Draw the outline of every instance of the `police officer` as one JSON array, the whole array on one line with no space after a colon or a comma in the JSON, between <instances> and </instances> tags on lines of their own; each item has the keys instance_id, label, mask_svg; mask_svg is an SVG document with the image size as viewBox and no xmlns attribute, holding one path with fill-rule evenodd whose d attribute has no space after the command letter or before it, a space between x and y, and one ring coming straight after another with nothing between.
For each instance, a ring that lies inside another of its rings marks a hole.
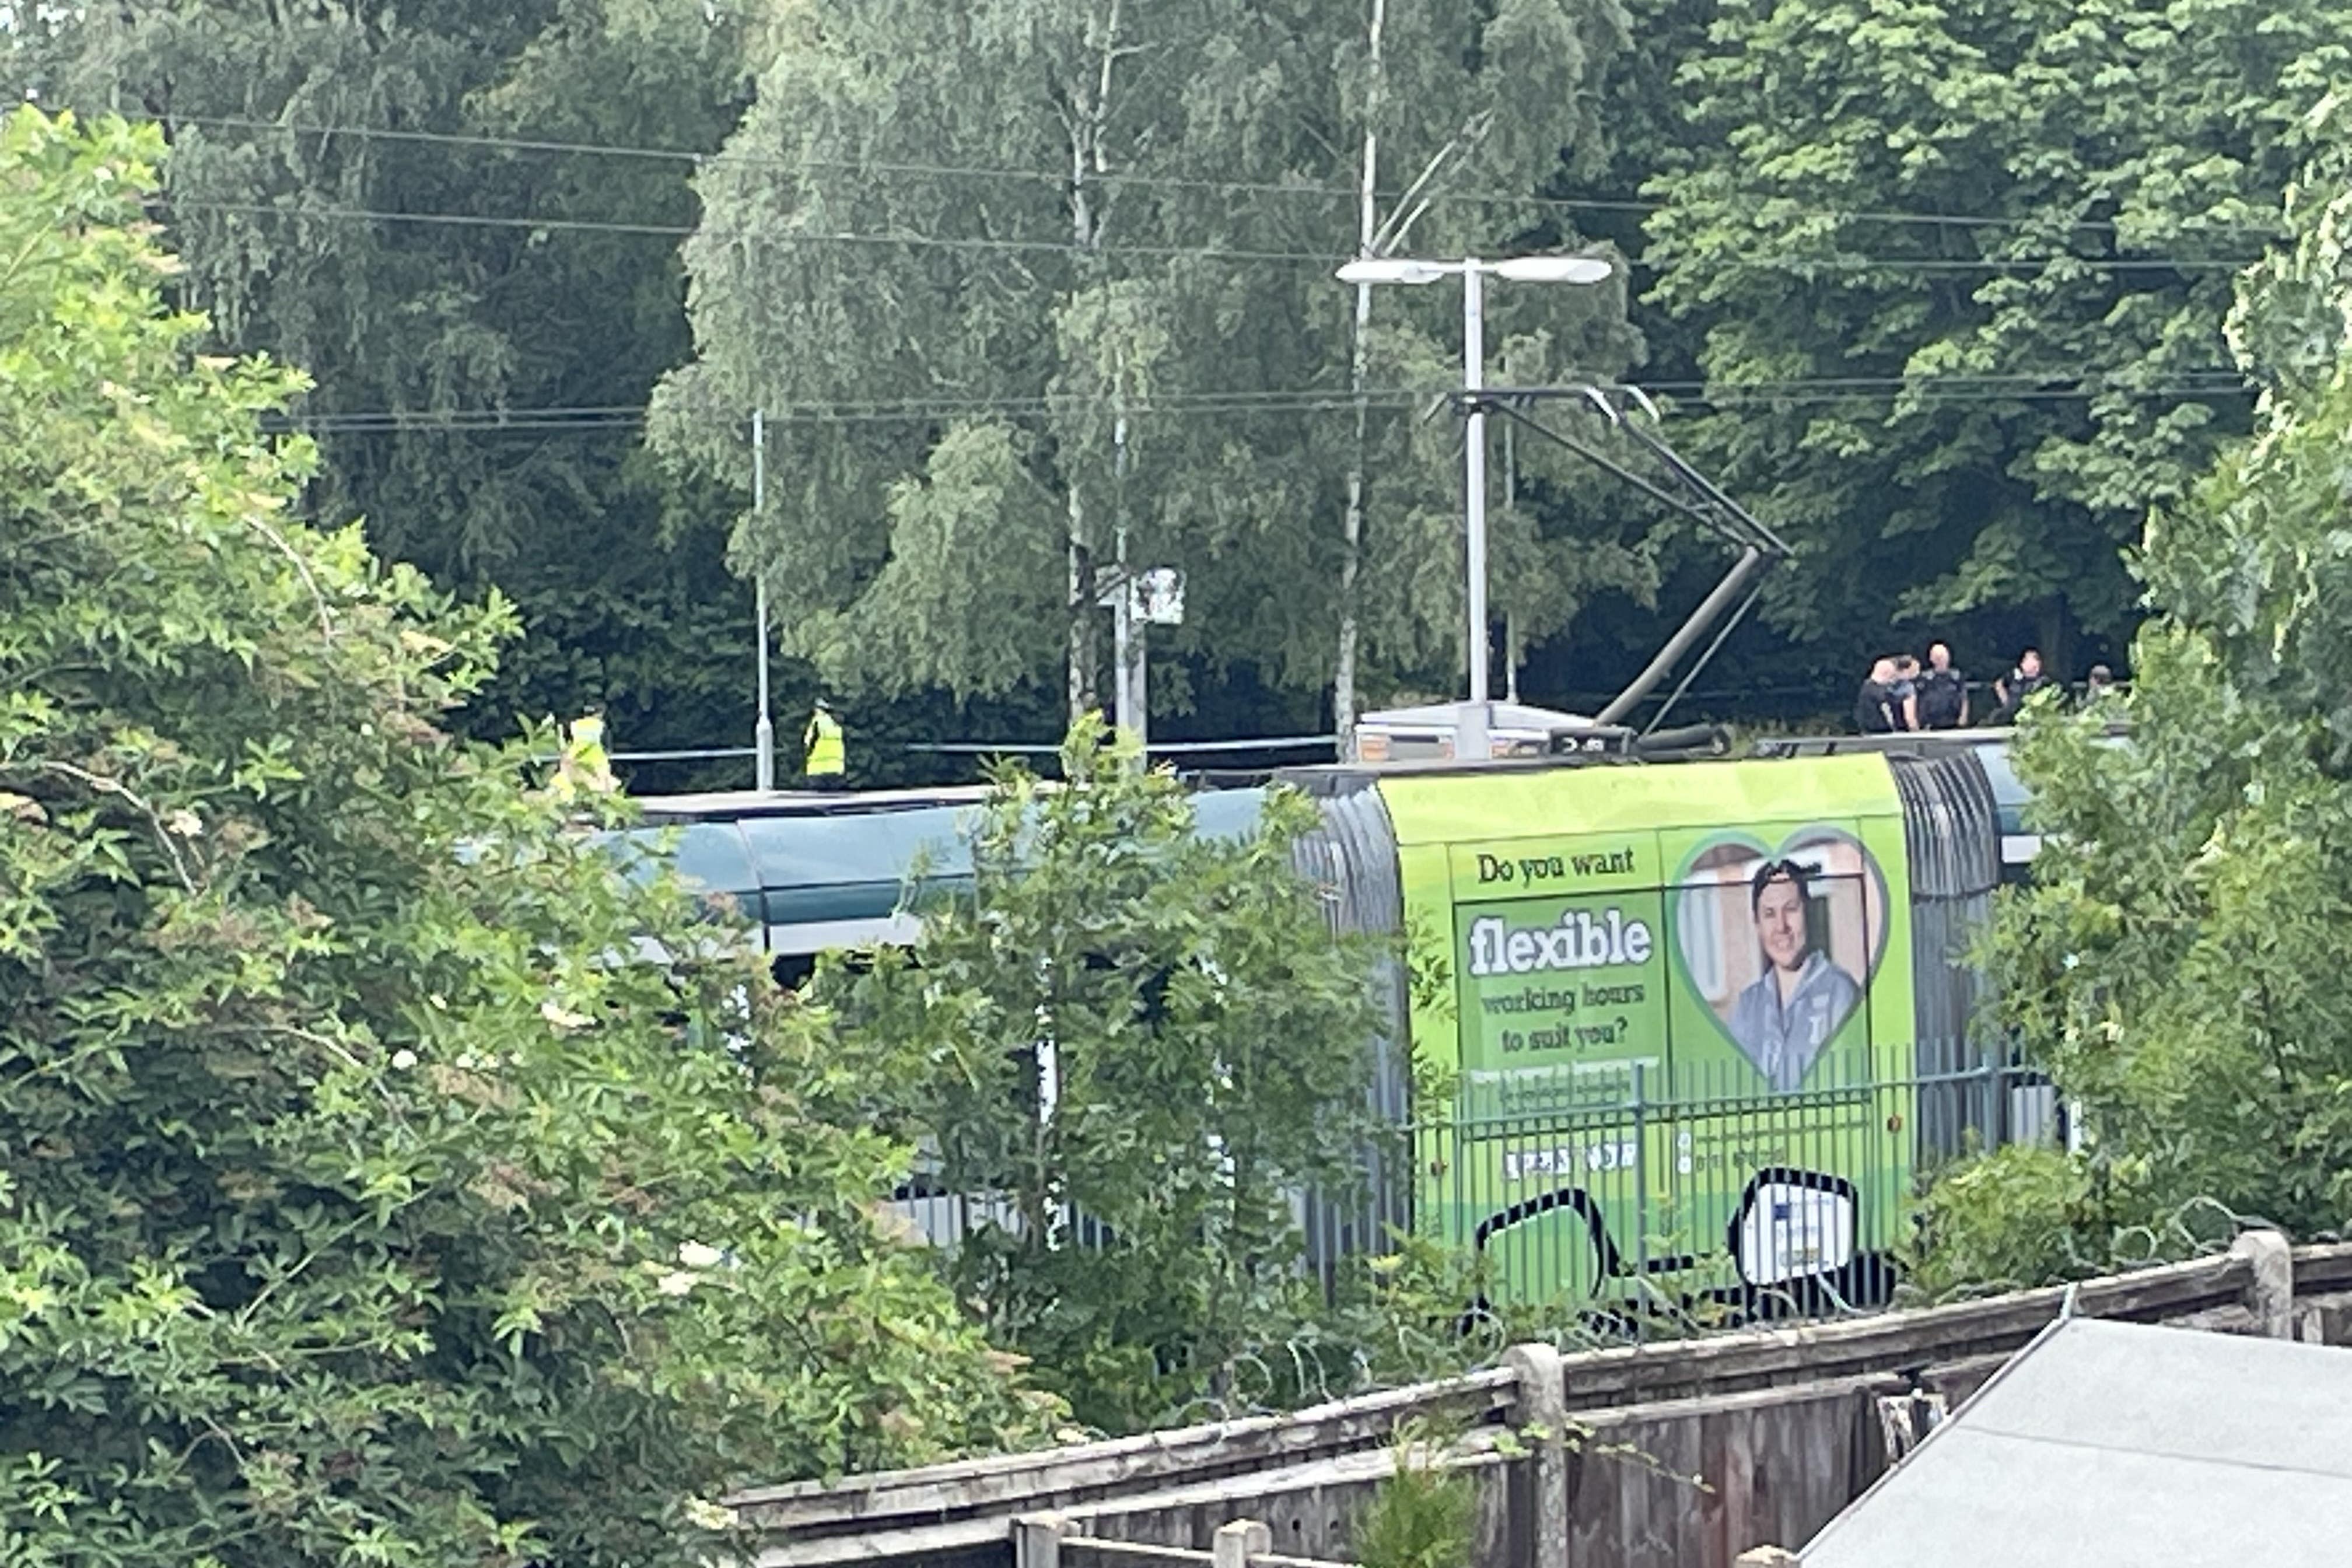
<instances>
[{"instance_id":1,"label":"police officer","mask_svg":"<svg viewBox=\"0 0 2352 1568\"><path fill-rule=\"evenodd\" d=\"M1953 667L1949 646L1938 641L1929 646L1927 668L1917 679L1918 710L1921 729L1948 730L1966 728L1969 704L1965 677Z\"/></svg>"},{"instance_id":2,"label":"police officer","mask_svg":"<svg viewBox=\"0 0 2352 1568\"><path fill-rule=\"evenodd\" d=\"M824 789L841 788L845 772L845 749L843 732L825 699L818 699L803 739L805 751L804 774L814 787Z\"/></svg>"},{"instance_id":3,"label":"police officer","mask_svg":"<svg viewBox=\"0 0 2352 1568\"><path fill-rule=\"evenodd\" d=\"M1893 705L1893 689L1896 679L1895 661L1889 658L1877 658L1857 692L1854 722L1858 731L1864 733L1887 733L1895 729L1897 724Z\"/></svg>"},{"instance_id":4,"label":"police officer","mask_svg":"<svg viewBox=\"0 0 2352 1568\"><path fill-rule=\"evenodd\" d=\"M1921 670L1916 659L1906 654L1895 657L1895 679L1889 689L1888 706L1895 729L1914 732L1921 728L1918 709L1918 678Z\"/></svg>"},{"instance_id":5,"label":"police officer","mask_svg":"<svg viewBox=\"0 0 2352 1568\"><path fill-rule=\"evenodd\" d=\"M2044 673L2042 657L2038 649L2028 647L2021 654L2016 666L1995 688L2000 705L1995 721L2001 722L2013 722L2018 713L2029 698L2050 684L2050 678Z\"/></svg>"}]
</instances>

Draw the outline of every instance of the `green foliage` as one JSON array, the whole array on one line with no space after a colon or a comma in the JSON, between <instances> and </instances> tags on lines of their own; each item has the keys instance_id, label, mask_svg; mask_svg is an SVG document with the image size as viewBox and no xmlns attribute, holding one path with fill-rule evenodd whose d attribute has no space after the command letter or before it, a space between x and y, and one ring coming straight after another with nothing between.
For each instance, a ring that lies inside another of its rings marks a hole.
<instances>
[{"instance_id":1,"label":"green foliage","mask_svg":"<svg viewBox=\"0 0 2352 1568\"><path fill-rule=\"evenodd\" d=\"M161 302L175 267L142 224L162 141L111 121L87 130L25 109L0 122L0 1557L20 1564L647 1564L703 1559L691 1522L730 1485L1017 1441L1053 1413L1016 1389L919 1259L877 1232L871 1211L905 1158L883 1135L814 1113L840 1069L827 1037L670 884L637 885L525 785L520 757L455 740L440 726L488 679L511 609L461 605L368 553L356 528L318 531L295 515L315 449L261 431L300 383L266 363L199 356L205 324Z\"/></svg>"},{"instance_id":2,"label":"green foliage","mask_svg":"<svg viewBox=\"0 0 2352 1568\"><path fill-rule=\"evenodd\" d=\"M687 352L680 267L672 241L595 226L688 226L696 213L686 156L715 149L739 110L744 30L732 9L613 0L267 5L193 0L181 4L51 9L29 17L14 50L42 100L152 116L173 147L160 215L184 265L178 298L208 314L215 348L302 365L316 384L290 401L290 418L319 442L322 460L304 487L310 515L364 518L373 547L455 589L500 588L530 634L454 723L487 740L510 736L518 721L604 710L616 742L635 748L726 744L750 732L751 596L724 569L728 498L706 486L679 487L639 451L635 420L656 378ZM676 159L496 147L482 138L677 149ZM547 219L547 226L404 221L403 214Z\"/></svg>"},{"instance_id":3,"label":"green foliage","mask_svg":"<svg viewBox=\"0 0 2352 1568\"><path fill-rule=\"evenodd\" d=\"M2079 1276L2095 1252L2084 1244L2100 1227L2085 1169L2063 1152L2042 1146L2011 1145L1965 1162L1939 1179L1921 1207L1922 1238L1906 1269L1906 1285L1933 1300L1958 1292L2025 1289Z\"/></svg>"},{"instance_id":4,"label":"green foliage","mask_svg":"<svg viewBox=\"0 0 2352 1568\"><path fill-rule=\"evenodd\" d=\"M2036 795L2044 843L2033 889L2007 901L1995 951L2004 1015L2082 1111L2088 1146L2081 1163L2102 1224L2169 1237L2185 1214L2257 1216L2306 1235L2341 1226L2352 1213L2352 1047L2341 1025L2352 1002L2342 934L2352 913L2352 644L2345 614L2352 546L2342 521L2343 458L2352 421L2345 189L2352 154L2341 110L2331 102L2311 121L2315 163L2291 212L2294 247L2243 279L2232 330L2249 371L2269 381L2257 435L2228 453L2190 500L2151 521L2140 565L2159 616L2138 638L2127 744L2104 744L2090 723L2047 713L2022 725L2016 763Z\"/></svg>"},{"instance_id":5,"label":"green foliage","mask_svg":"<svg viewBox=\"0 0 2352 1568\"><path fill-rule=\"evenodd\" d=\"M1329 263L1356 248L1360 148L1368 113L1381 132L1384 193L1423 180L1397 217L1396 247L1452 252L1576 242L1526 199L1570 157L1590 166L1603 148L1595 84L1625 39L1620 5L1553 0L1389 6L1376 79L1362 7L1108 0L982 0L942 26L936 6L896 0L782 6L751 110L697 180L705 217L687 248L696 355L655 397L655 444L683 467L743 486L744 454L722 434L756 402L784 418L771 460L768 515L745 520L737 559L766 574L784 642L845 688L941 688L961 698L1096 683L1094 571L1117 557L1187 570L1187 624L1154 643L1212 682L1245 665L1275 689L1312 692L1329 681L1341 602L1345 477L1369 448L1373 487L1361 577L1350 589L1381 685L1459 659L1459 431L1419 422L1417 397L1459 384L1459 296L1380 300L1365 384L1379 391L1360 445L1347 383L1354 324ZM1541 637L1594 595L1648 584L1641 527L1548 482L1559 465L1528 453L1522 507L1497 510L1496 605ZM1496 287L1489 331L1496 365L1521 378L1613 371L1634 355L1621 290Z\"/></svg>"},{"instance_id":6,"label":"green foliage","mask_svg":"<svg viewBox=\"0 0 2352 1568\"><path fill-rule=\"evenodd\" d=\"M2134 616L2137 593L2118 557L2152 506L2174 510L2247 416L2221 331L2234 270L2262 252L2302 153L2296 126L2315 96L2352 61L2352 13L2324 0L1933 0L1898 6L1832 0L1725 0L1704 50L1681 68L1691 125L1652 192L1667 205L1649 226L1660 302L1706 331L1701 363L1723 400L1706 445L1742 494L1801 543L1802 567L1775 584L1770 617L1799 639L1990 607L2039 616L2046 639L2071 626L2114 634ZM1849 393L1772 387L1813 377L1840 381Z\"/></svg>"},{"instance_id":7,"label":"green foliage","mask_svg":"<svg viewBox=\"0 0 2352 1568\"><path fill-rule=\"evenodd\" d=\"M1475 1543L1476 1489L1470 1472L1442 1467L1445 1442L1423 1426L1409 1422L1399 1427L1394 1442L1394 1470L1381 1485L1351 1530L1350 1549L1362 1568L1469 1568Z\"/></svg>"},{"instance_id":8,"label":"green foliage","mask_svg":"<svg viewBox=\"0 0 2352 1568\"><path fill-rule=\"evenodd\" d=\"M1381 1026L1364 945L1332 934L1316 889L1291 868L1291 842L1313 816L1303 799L1276 795L1258 835L1235 843L1197 837L1187 795L1169 773L1139 770L1131 742L1108 747L1097 720L1075 728L1061 757L1068 786L1046 786L1018 765L1003 771L970 831L977 882L970 894L929 907L913 952L821 967L814 995L837 1011L866 1116L919 1140L940 1187L986 1198L945 1268L996 1339L1035 1358L1041 1381L1067 1394L1080 1416L1102 1427L1131 1428L1234 1386L1235 1357L1313 1310L1288 1193L1301 1184L1354 1179L1366 1122L1370 1046Z\"/></svg>"}]
</instances>

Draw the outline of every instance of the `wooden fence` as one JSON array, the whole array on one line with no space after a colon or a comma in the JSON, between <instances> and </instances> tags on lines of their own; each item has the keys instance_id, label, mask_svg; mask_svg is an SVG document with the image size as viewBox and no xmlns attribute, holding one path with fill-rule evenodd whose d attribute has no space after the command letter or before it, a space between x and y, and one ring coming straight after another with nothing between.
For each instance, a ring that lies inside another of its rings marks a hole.
<instances>
[{"instance_id":1,"label":"wooden fence","mask_svg":"<svg viewBox=\"0 0 2352 1568\"><path fill-rule=\"evenodd\" d=\"M1438 1421L1463 1434L1435 1462L1473 1472L1477 1489L1479 1568L1573 1563L1577 1568L1727 1568L1757 1542L1808 1539L1898 1456L1920 1415L1953 1405L2061 1312L2336 1342L2352 1336L2352 1245L2290 1250L2273 1233L2252 1233L2226 1255L2057 1288L1853 1319L1566 1355L1542 1345L1517 1347L1494 1370L1297 1412L906 1471L749 1490L729 1500L760 1537L759 1568L814 1568L848 1563L1025 1568L1037 1560L1015 1550L1024 1524L1049 1523L1080 1549L1055 1560L1067 1565L1207 1562L1221 1529L1240 1519L1263 1524L1269 1543L1257 1559L1344 1561L1354 1520L1394 1468L1396 1430L1407 1420ZM1084 1556L1107 1542L1178 1555Z\"/></svg>"},{"instance_id":2,"label":"wooden fence","mask_svg":"<svg viewBox=\"0 0 2352 1568\"><path fill-rule=\"evenodd\" d=\"M1021 1568L1360 1568L1357 1563L1297 1557L1274 1552L1270 1528L1256 1521L1233 1521L1216 1528L1205 1551L1088 1536L1061 1516L1036 1516L1016 1521L1013 1538L1016 1560Z\"/></svg>"}]
</instances>

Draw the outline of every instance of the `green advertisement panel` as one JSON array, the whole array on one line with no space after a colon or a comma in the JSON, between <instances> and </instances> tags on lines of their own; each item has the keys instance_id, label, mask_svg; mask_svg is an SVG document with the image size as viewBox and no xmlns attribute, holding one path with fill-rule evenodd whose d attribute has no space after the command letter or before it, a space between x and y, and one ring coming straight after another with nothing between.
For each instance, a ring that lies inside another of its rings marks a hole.
<instances>
[{"instance_id":1,"label":"green advertisement panel","mask_svg":"<svg viewBox=\"0 0 2352 1568\"><path fill-rule=\"evenodd\" d=\"M1843 1270L1888 1244L1910 1169L1909 1110L1895 1085L1908 1077L1914 1039L1908 887L1899 799L1881 758L1790 761L1394 778L1381 785L1399 838L1415 982L1415 1055L1454 1087L1451 1107L1423 1107L1418 1206L1423 1226L1486 1256L1495 1291L1519 1300L1771 1289Z\"/></svg>"},{"instance_id":2,"label":"green advertisement panel","mask_svg":"<svg viewBox=\"0 0 2352 1568\"><path fill-rule=\"evenodd\" d=\"M1449 848L1459 1060L1465 1107L1475 1114L1520 1114L1622 1101L1635 1064L1662 1069L1669 1009L1665 973L1668 947L1657 840L1653 833L1500 841Z\"/></svg>"}]
</instances>

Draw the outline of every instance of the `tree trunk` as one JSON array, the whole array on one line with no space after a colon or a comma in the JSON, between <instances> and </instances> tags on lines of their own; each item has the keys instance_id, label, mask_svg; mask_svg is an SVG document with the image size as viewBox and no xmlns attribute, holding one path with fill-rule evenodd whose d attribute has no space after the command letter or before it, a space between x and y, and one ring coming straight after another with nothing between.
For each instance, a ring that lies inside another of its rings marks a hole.
<instances>
[{"instance_id":1,"label":"tree trunk","mask_svg":"<svg viewBox=\"0 0 2352 1568\"><path fill-rule=\"evenodd\" d=\"M1505 609L1506 700L1516 705L1519 700L1518 676L1522 658L1521 626L1517 611L1507 604ZM1516 468L1514 426L1506 421L1503 431L1504 515L1516 525Z\"/></svg>"},{"instance_id":2,"label":"tree trunk","mask_svg":"<svg viewBox=\"0 0 2352 1568\"><path fill-rule=\"evenodd\" d=\"M1071 151L1071 208L1074 244L1082 255L1098 249L1107 213L1097 208L1093 178L1108 172L1106 136L1116 62L1125 51L1119 45L1123 0L1109 0L1108 15L1094 34L1100 54L1094 82L1078 84L1071 95L1066 118ZM1072 722L1098 706L1099 645L1094 551L1080 483L1073 478L1068 484L1066 502L1070 621L1067 646L1067 688Z\"/></svg>"},{"instance_id":3,"label":"tree trunk","mask_svg":"<svg viewBox=\"0 0 2352 1568\"><path fill-rule=\"evenodd\" d=\"M1098 658L1094 584L1096 571L1080 488L1074 481L1067 491L1067 552L1070 620L1067 636L1067 688L1070 720L1073 723L1097 706L1097 684Z\"/></svg>"},{"instance_id":4,"label":"tree trunk","mask_svg":"<svg viewBox=\"0 0 2352 1568\"><path fill-rule=\"evenodd\" d=\"M2045 672L2053 680L2063 684L2072 679L2064 600L2054 595L2044 601L2038 616L2041 649Z\"/></svg>"},{"instance_id":5,"label":"tree trunk","mask_svg":"<svg viewBox=\"0 0 2352 1568\"><path fill-rule=\"evenodd\" d=\"M1358 285L1350 351L1350 390L1354 402L1354 443L1347 481L1339 595L1339 633L1333 687L1334 722L1340 756L1349 754L1357 710L1360 631L1357 594L1360 566L1368 451L1368 334L1371 291L1370 284ZM1381 51L1386 0L1372 0L1369 30L1369 78L1366 95L1364 136L1360 174L1360 256L1370 255L1377 228L1378 111L1383 68Z\"/></svg>"}]
</instances>

